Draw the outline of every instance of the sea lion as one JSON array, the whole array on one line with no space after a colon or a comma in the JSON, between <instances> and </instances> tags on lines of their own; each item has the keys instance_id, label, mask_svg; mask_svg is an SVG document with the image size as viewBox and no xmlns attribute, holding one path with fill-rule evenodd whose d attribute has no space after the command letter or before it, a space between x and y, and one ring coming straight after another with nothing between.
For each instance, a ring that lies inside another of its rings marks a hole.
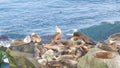
<instances>
[{"instance_id":1,"label":"sea lion","mask_svg":"<svg viewBox=\"0 0 120 68\"><path fill-rule=\"evenodd\" d=\"M27 36L23 39L19 40L14 40L12 41L12 45L23 45L31 42L31 37L29 35Z\"/></svg>"},{"instance_id":2,"label":"sea lion","mask_svg":"<svg viewBox=\"0 0 120 68\"><path fill-rule=\"evenodd\" d=\"M14 46L21 45L25 44L23 40L15 40L12 42L12 46L13 46L16 45Z\"/></svg>"},{"instance_id":3,"label":"sea lion","mask_svg":"<svg viewBox=\"0 0 120 68\"><path fill-rule=\"evenodd\" d=\"M55 28L56 33L55 31L55 33L51 38L51 42L52 42L56 40L60 40L61 38L62 33L61 29L57 26Z\"/></svg>"},{"instance_id":4,"label":"sea lion","mask_svg":"<svg viewBox=\"0 0 120 68\"><path fill-rule=\"evenodd\" d=\"M120 46L120 33L116 33L112 35L106 40L106 43L111 44L116 44Z\"/></svg>"},{"instance_id":5,"label":"sea lion","mask_svg":"<svg viewBox=\"0 0 120 68\"><path fill-rule=\"evenodd\" d=\"M116 46L115 48L114 45L111 45L104 42L98 42L96 45L97 47L103 50L108 51L112 51L116 52L117 50Z\"/></svg>"},{"instance_id":6,"label":"sea lion","mask_svg":"<svg viewBox=\"0 0 120 68\"><path fill-rule=\"evenodd\" d=\"M38 35L34 33L32 33L31 38L33 43L37 43L41 42L41 37Z\"/></svg>"},{"instance_id":7,"label":"sea lion","mask_svg":"<svg viewBox=\"0 0 120 68\"><path fill-rule=\"evenodd\" d=\"M70 39L74 41L83 40L86 44L95 45L95 42L90 38L84 34L80 32L74 32L73 37Z\"/></svg>"},{"instance_id":8,"label":"sea lion","mask_svg":"<svg viewBox=\"0 0 120 68\"><path fill-rule=\"evenodd\" d=\"M27 36L22 40L26 43L30 43L31 42L31 38L28 34L28 36Z\"/></svg>"},{"instance_id":9,"label":"sea lion","mask_svg":"<svg viewBox=\"0 0 120 68\"><path fill-rule=\"evenodd\" d=\"M98 51L100 52L96 52L93 56L97 58L106 59L111 59L115 57L115 54L111 52L105 51Z\"/></svg>"}]
</instances>

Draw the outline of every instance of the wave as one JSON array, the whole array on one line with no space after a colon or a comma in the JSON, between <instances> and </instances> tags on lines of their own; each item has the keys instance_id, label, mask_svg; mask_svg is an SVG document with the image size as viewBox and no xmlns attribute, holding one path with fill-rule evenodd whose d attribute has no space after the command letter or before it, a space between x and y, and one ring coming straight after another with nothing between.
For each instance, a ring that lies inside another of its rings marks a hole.
<instances>
[{"instance_id":1,"label":"wave","mask_svg":"<svg viewBox=\"0 0 120 68\"><path fill-rule=\"evenodd\" d=\"M104 40L106 39L111 35L115 33L116 33L120 32L120 21L103 21L105 22L101 22L99 25L95 25L91 27L83 29L80 29L80 31L84 33L93 39L97 41Z\"/></svg>"}]
</instances>

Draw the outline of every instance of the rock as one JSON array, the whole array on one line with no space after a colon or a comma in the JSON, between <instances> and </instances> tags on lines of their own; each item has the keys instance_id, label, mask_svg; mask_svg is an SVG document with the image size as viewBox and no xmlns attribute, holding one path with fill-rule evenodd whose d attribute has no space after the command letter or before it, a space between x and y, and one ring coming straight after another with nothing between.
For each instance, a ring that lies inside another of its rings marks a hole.
<instances>
[{"instance_id":1,"label":"rock","mask_svg":"<svg viewBox=\"0 0 120 68\"><path fill-rule=\"evenodd\" d=\"M10 49L14 51L18 51L28 53L34 53L34 43L31 43L22 45L17 46L19 45L15 46L11 46Z\"/></svg>"},{"instance_id":2,"label":"rock","mask_svg":"<svg viewBox=\"0 0 120 68\"><path fill-rule=\"evenodd\" d=\"M19 51L13 51L9 49L6 51L7 56L9 60L10 66L10 68L41 68L39 64L36 59L33 58L33 54L21 52Z\"/></svg>"},{"instance_id":3,"label":"rock","mask_svg":"<svg viewBox=\"0 0 120 68\"><path fill-rule=\"evenodd\" d=\"M78 66L78 68L120 68L119 62L120 64L120 62L117 61L120 59L120 56L116 53L115 52L115 57L111 59L105 59L97 58L93 56L96 52L100 51L104 51L103 50L96 48L92 48L86 55L79 59Z\"/></svg>"}]
</instances>

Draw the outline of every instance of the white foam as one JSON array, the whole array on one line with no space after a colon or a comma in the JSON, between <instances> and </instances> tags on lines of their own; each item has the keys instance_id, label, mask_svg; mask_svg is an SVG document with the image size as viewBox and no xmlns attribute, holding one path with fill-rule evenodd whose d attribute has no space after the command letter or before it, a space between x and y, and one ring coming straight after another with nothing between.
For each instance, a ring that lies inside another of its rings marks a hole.
<instances>
[{"instance_id":1,"label":"white foam","mask_svg":"<svg viewBox=\"0 0 120 68\"><path fill-rule=\"evenodd\" d=\"M6 57L3 61L7 63L9 63L8 57L7 59Z\"/></svg>"},{"instance_id":2,"label":"white foam","mask_svg":"<svg viewBox=\"0 0 120 68\"><path fill-rule=\"evenodd\" d=\"M68 33L65 35L72 36L73 36L73 34Z\"/></svg>"},{"instance_id":3,"label":"white foam","mask_svg":"<svg viewBox=\"0 0 120 68\"><path fill-rule=\"evenodd\" d=\"M78 31L78 29L73 29L73 33Z\"/></svg>"},{"instance_id":4,"label":"white foam","mask_svg":"<svg viewBox=\"0 0 120 68\"><path fill-rule=\"evenodd\" d=\"M10 41L0 41L0 46L9 47L10 47Z\"/></svg>"},{"instance_id":5,"label":"white foam","mask_svg":"<svg viewBox=\"0 0 120 68\"><path fill-rule=\"evenodd\" d=\"M113 24L115 23L114 20L107 20L106 23Z\"/></svg>"}]
</instances>

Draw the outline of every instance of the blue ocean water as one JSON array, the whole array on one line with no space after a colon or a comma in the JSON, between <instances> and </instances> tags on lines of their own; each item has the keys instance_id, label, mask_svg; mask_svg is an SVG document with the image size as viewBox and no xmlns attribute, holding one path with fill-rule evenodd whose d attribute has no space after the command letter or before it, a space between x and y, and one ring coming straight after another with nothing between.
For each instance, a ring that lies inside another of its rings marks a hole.
<instances>
[{"instance_id":1,"label":"blue ocean water","mask_svg":"<svg viewBox=\"0 0 120 68\"><path fill-rule=\"evenodd\" d=\"M0 68L10 68L10 67L9 63L1 63L0 66Z\"/></svg>"},{"instance_id":2,"label":"blue ocean water","mask_svg":"<svg viewBox=\"0 0 120 68\"><path fill-rule=\"evenodd\" d=\"M46 36L54 34L54 29L57 24L62 30L64 35L66 38L66 34L71 32L73 29L77 29L82 32L83 32L91 37L95 40L101 40L105 39L110 35L117 32L120 32L120 26L119 22L120 18L120 1L118 0L0 0L0 36L7 36L12 39L16 39L25 37L25 36L30 34L34 32L42 36ZM101 23L103 22L107 22L107 24L105 23ZM115 28L110 28L113 27Z\"/></svg>"}]
</instances>

